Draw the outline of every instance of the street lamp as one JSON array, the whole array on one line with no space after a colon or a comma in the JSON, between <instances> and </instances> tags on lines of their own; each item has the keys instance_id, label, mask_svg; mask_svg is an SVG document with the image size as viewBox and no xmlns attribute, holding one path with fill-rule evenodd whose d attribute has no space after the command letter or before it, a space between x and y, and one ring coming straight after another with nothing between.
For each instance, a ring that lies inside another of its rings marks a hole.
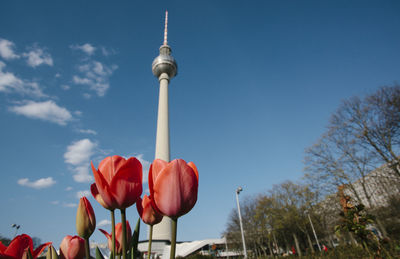
<instances>
[{"instance_id":1,"label":"street lamp","mask_svg":"<svg viewBox=\"0 0 400 259\"><path fill-rule=\"evenodd\" d=\"M311 225L313 232L315 238L319 249L320 252L321 250L321 248L316 234L313 224L311 220L310 215L307 210L306 212L305 210L305 212L308 216L309 221Z\"/></svg>"},{"instance_id":2,"label":"street lamp","mask_svg":"<svg viewBox=\"0 0 400 259\"><path fill-rule=\"evenodd\" d=\"M16 229L15 231L14 238L17 234L17 232L20 227L20 225L14 224L12 224L11 227Z\"/></svg>"},{"instance_id":3,"label":"street lamp","mask_svg":"<svg viewBox=\"0 0 400 259\"><path fill-rule=\"evenodd\" d=\"M247 258L247 253L246 248L244 235L243 228L242 220L241 216L239 200L238 196L239 194L243 189L240 187L239 186L236 190L236 197L238 212L240 224L242 240L243 244L244 256L244 258Z\"/></svg>"}]
</instances>

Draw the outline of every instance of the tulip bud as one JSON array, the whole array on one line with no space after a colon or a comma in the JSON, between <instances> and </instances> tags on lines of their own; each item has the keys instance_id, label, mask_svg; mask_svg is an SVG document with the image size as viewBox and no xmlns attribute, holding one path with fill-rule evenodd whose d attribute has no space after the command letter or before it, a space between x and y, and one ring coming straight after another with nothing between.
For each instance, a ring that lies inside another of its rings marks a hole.
<instances>
[{"instance_id":1,"label":"tulip bud","mask_svg":"<svg viewBox=\"0 0 400 259\"><path fill-rule=\"evenodd\" d=\"M54 247L53 246L49 246L46 256L46 259L57 259L59 258L57 253Z\"/></svg>"},{"instance_id":2,"label":"tulip bud","mask_svg":"<svg viewBox=\"0 0 400 259\"><path fill-rule=\"evenodd\" d=\"M90 203L86 197L82 197L80 200L77 212L76 221L76 226L77 232L79 236L85 239L87 239L91 236L95 229L96 225L96 221L94 212L92 207Z\"/></svg>"},{"instance_id":3,"label":"tulip bud","mask_svg":"<svg viewBox=\"0 0 400 259\"><path fill-rule=\"evenodd\" d=\"M59 258L62 259L83 259L85 256L85 240L78 236L73 236L67 235L62 241L60 245L60 254Z\"/></svg>"},{"instance_id":4,"label":"tulip bud","mask_svg":"<svg viewBox=\"0 0 400 259\"><path fill-rule=\"evenodd\" d=\"M136 203L137 210L139 214L139 215L143 221L145 223L152 226L159 223L162 220L163 216L154 209L151 203L152 203L151 197L144 195L143 201L140 197L139 197Z\"/></svg>"}]
</instances>

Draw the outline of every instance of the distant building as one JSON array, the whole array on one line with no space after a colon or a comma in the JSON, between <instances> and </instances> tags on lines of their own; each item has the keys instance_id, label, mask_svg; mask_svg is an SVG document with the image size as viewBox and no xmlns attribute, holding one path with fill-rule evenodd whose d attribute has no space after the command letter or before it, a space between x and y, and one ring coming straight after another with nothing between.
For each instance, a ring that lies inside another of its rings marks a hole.
<instances>
[{"instance_id":1,"label":"distant building","mask_svg":"<svg viewBox=\"0 0 400 259\"><path fill-rule=\"evenodd\" d=\"M384 165L372 171L364 177L363 177L352 183L344 187L344 194L351 196L355 201L364 205L368 208L378 208L383 206L387 206L389 201L390 197L398 196L400 193L400 177L391 169L386 165Z\"/></svg>"},{"instance_id":2,"label":"distant building","mask_svg":"<svg viewBox=\"0 0 400 259\"><path fill-rule=\"evenodd\" d=\"M241 257L241 254L236 251L231 251L227 250L227 245L225 237L220 239L211 239L199 240L187 242L183 242L177 243L176 248L176 257L185 257L196 254L209 255L220 258L226 258L228 257L232 259ZM162 254L152 254L152 258L169 259L170 255L170 245L165 245ZM142 242L144 243L140 243L138 248L145 256L147 253L147 242Z\"/></svg>"}]
</instances>

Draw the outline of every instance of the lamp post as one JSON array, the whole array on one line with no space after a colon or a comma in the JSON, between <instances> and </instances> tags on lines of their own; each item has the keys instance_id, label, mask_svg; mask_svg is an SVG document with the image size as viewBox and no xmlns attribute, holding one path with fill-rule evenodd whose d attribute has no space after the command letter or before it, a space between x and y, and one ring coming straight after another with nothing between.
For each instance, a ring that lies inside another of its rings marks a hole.
<instances>
[{"instance_id":1,"label":"lamp post","mask_svg":"<svg viewBox=\"0 0 400 259\"><path fill-rule=\"evenodd\" d=\"M14 239L16 237L18 229L20 228L20 225L14 224L12 224L11 227L17 229L15 230Z\"/></svg>"},{"instance_id":2,"label":"lamp post","mask_svg":"<svg viewBox=\"0 0 400 259\"><path fill-rule=\"evenodd\" d=\"M315 238L320 252L321 252L321 248L316 234L313 224L311 220L310 215L308 212L309 211L305 211L308 216L309 221L311 225L313 232Z\"/></svg>"},{"instance_id":3,"label":"lamp post","mask_svg":"<svg viewBox=\"0 0 400 259\"><path fill-rule=\"evenodd\" d=\"M243 189L240 187L239 186L236 190L236 197L238 212L240 224L242 240L244 253L244 258L247 258L247 252L245 242L243 227L241 215L240 208L239 200L238 196L239 194Z\"/></svg>"}]
</instances>

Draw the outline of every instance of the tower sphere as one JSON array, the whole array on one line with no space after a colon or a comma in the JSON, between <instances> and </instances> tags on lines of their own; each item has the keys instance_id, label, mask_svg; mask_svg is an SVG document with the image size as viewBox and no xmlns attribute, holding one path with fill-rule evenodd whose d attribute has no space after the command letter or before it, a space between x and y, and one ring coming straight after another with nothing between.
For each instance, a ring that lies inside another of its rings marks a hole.
<instances>
[{"instance_id":1,"label":"tower sphere","mask_svg":"<svg viewBox=\"0 0 400 259\"><path fill-rule=\"evenodd\" d=\"M162 73L164 73L168 74L169 78L170 78L174 77L177 73L177 64L175 60L171 55L171 48L167 45L162 45L160 48L160 55L154 59L153 63L152 64L152 71L154 75L158 78L159 78Z\"/></svg>"}]
</instances>

